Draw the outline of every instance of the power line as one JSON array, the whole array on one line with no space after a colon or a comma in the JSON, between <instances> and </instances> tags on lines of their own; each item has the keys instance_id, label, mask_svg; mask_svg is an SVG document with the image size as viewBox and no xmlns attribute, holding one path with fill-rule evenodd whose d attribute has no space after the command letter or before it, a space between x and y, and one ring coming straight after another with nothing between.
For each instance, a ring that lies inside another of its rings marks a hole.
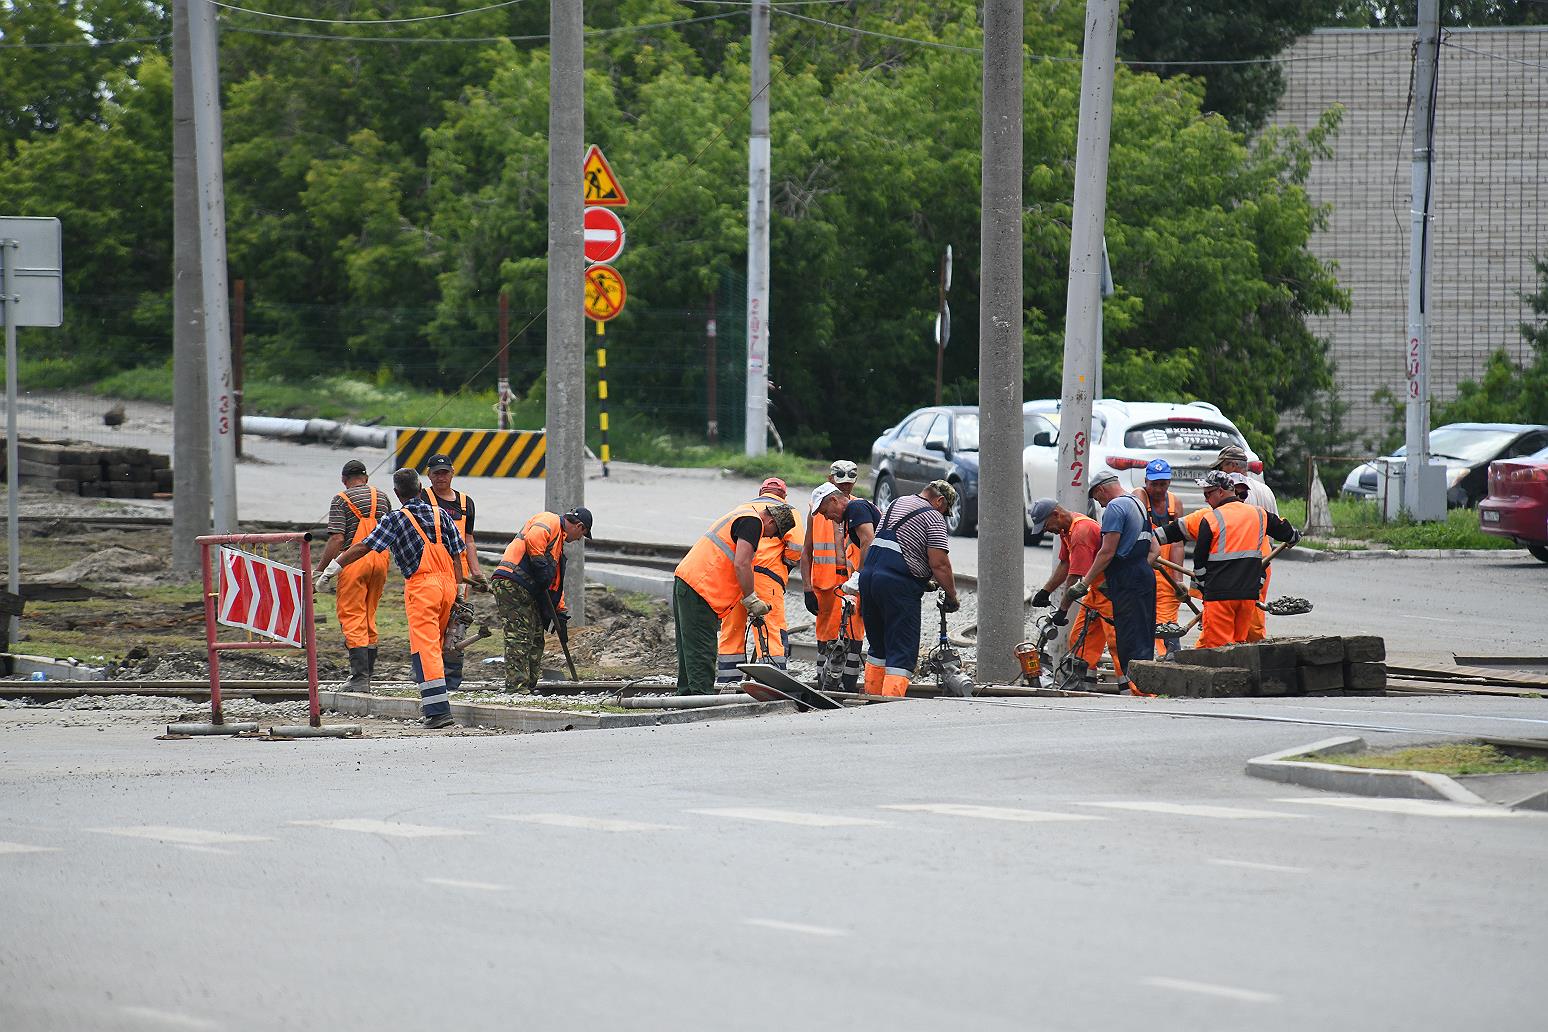
<instances>
[{"instance_id":1,"label":"power line","mask_svg":"<svg viewBox=\"0 0 1548 1032\"><path fill-rule=\"evenodd\" d=\"M226 10L279 20L312 23L350 25L386 25L414 23L453 18L513 6L527 0L507 0L463 11L444 12L436 14L401 18L367 19L323 18L291 15L243 7L218 0L208 0L215 6Z\"/></svg>"},{"instance_id":2,"label":"power line","mask_svg":"<svg viewBox=\"0 0 1548 1032\"><path fill-rule=\"evenodd\" d=\"M1541 71L1548 71L1548 64L1532 62L1499 54L1492 53L1452 42L1444 41L1442 45L1489 59L1496 60Z\"/></svg>"},{"instance_id":3,"label":"power line","mask_svg":"<svg viewBox=\"0 0 1548 1032\"><path fill-rule=\"evenodd\" d=\"M223 24L223 31L282 38L331 41L351 43L440 44L515 42L536 42L549 40L549 33L517 36L506 35L479 37L356 36L335 34L290 32L262 29L232 24ZM741 16L739 12L724 12L715 14L644 25L587 30L587 37L637 33L689 24L707 22Z\"/></svg>"},{"instance_id":4,"label":"power line","mask_svg":"<svg viewBox=\"0 0 1548 1032\"><path fill-rule=\"evenodd\" d=\"M779 10L774 12L782 16L819 26L846 31L855 34L868 36L940 49L981 55L981 48L969 47L891 34L811 17L790 11ZM1073 58L1044 58L1048 60L1068 60L1079 62L1079 57Z\"/></svg>"},{"instance_id":5,"label":"power line","mask_svg":"<svg viewBox=\"0 0 1548 1032\"><path fill-rule=\"evenodd\" d=\"M0 43L0 49L49 49L102 47L134 43L161 43L171 38L169 34L147 37L133 37L105 40L93 39L62 42L36 42Z\"/></svg>"}]
</instances>

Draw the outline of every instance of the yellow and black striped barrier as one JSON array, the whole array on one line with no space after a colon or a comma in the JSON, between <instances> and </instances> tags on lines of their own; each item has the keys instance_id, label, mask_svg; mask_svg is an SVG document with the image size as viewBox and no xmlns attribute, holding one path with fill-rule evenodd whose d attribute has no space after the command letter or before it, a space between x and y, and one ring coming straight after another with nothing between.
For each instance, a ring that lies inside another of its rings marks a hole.
<instances>
[{"instance_id":1,"label":"yellow and black striped barrier","mask_svg":"<svg viewBox=\"0 0 1548 1032\"><path fill-rule=\"evenodd\" d=\"M447 429L404 429L397 432L395 443L396 461L399 467L422 470L431 455L443 453L450 457L456 475L463 477L492 477L541 478L545 476L546 436L542 431L514 431Z\"/></svg>"}]
</instances>

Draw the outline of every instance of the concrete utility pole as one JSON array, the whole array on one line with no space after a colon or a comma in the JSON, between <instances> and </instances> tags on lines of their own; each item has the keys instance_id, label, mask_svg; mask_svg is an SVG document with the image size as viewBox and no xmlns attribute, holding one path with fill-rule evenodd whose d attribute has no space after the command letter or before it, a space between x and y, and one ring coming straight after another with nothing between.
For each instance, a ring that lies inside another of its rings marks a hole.
<instances>
[{"instance_id":1,"label":"concrete utility pole","mask_svg":"<svg viewBox=\"0 0 1548 1032\"><path fill-rule=\"evenodd\" d=\"M1445 519L1445 467L1431 467L1429 448L1430 392L1429 318L1431 241L1429 232L1432 206L1436 83L1440 43L1439 22L1439 0L1419 0L1415 80L1411 182L1411 247L1407 310L1406 379L1406 456L1403 481L1402 511L1419 520Z\"/></svg>"},{"instance_id":2,"label":"concrete utility pole","mask_svg":"<svg viewBox=\"0 0 1548 1032\"><path fill-rule=\"evenodd\" d=\"M1061 397L1057 501L1072 512L1086 512L1089 475L1091 412L1101 351L1099 331L1103 264L1103 241L1119 0L1088 0L1082 70L1069 270L1063 376Z\"/></svg>"},{"instance_id":3,"label":"concrete utility pole","mask_svg":"<svg viewBox=\"0 0 1548 1032\"><path fill-rule=\"evenodd\" d=\"M236 413L232 390L223 179L223 155L216 8L209 0L189 0L189 42L197 182L203 322L204 327L214 533L233 533L237 522L234 432Z\"/></svg>"},{"instance_id":4,"label":"concrete utility pole","mask_svg":"<svg viewBox=\"0 0 1548 1032\"><path fill-rule=\"evenodd\" d=\"M754 0L751 10L749 178L748 223L746 420L745 451L749 456L766 454L769 354L769 226L771 154L769 126L769 53L770 9L768 0Z\"/></svg>"},{"instance_id":5,"label":"concrete utility pole","mask_svg":"<svg viewBox=\"0 0 1548 1032\"><path fill-rule=\"evenodd\" d=\"M189 45L189 0L175 0L173 7L173 91L174 385L173 455L174 489L172 564L175 571L188 577L200 570L200 559L195 537L211 533L209 407L206 380L199 259L199 214L197 176L194 160L193 93Z\"/></svg>"},{"instance_id":6,"label":"concrete utility pole","mask_svg":"<svg viewBox=\"0 0 1548 1032\"><path fill-rule=\"evenodd\" d=\"M1023 106L1023 0L985 0L982 97L981 264L979 365L980 463L979 491L978 680L982 683L1010 683L1020 671L1012 650L1025 636L1023 545L1024 511L1022 483L1023 325L1022 232Z\"/></svg>"},{"instance_id":7,"label":"concrete utility pole","mask_svg":"<svg viewBox=\"0 0 1548 1032\"><path fill-rule=\"evenodd\" d=\"M584 159L584 21L582 0L550 0L550 93L547 320L546 473L546 509L560 514L584 503L586 405L583 276L582 172ZM585 624L583 544L567 546L567 596L573 625Z\"/></svg>"}]
</instances>

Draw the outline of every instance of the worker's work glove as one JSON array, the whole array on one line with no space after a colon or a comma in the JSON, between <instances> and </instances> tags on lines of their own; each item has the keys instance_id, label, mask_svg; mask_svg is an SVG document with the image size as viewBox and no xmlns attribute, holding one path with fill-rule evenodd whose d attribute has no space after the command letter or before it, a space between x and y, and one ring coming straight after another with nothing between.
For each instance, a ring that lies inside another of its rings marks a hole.
<instances>
[{"instance_id":1,"label":"worker's work glove","mask_svg":"<svg viewBox=\"0 0 1548 1032\"><path fill-rule=\"evenodd\" d=\"M954 613L960 610L960 600L955 596L947 597L943 595L938 599L937 606L946 614Z\"/></svg>"},{"instance_id":2,"label":"worker's work glove","mask_svg":"<svg viewBox=\"0 0 1548 1032\"><path fill-rule=\"evenodd\" d=\"M485 592L490 591L490 581L488 576L480 570L472 572L468 578L468 582L474 589Z\"/></svg>"},{"instance_id":3,"label":"worker's work glove","mask_svg":"<svg viewBox=\"0 0 1548 1032\"><path fill-rule=\"evenodd\" d=\"M803 595L805 607L810 614L814 616L819 614L818 595L813 591L805 591Z\"/></svg>"},{"instance_id":4,"label":"worker's work glove","mask_svg":"<svg viewBox=\"0 0 1548 1032\"><path fill-rule=\"evenodd\" d=\"M314 578L314 589L319 590L323 589L328 583L334 579L341 569L341 566L337 559L330 561L321 573Z\"/></svg>"},{"instance_id":5,"label":"worker's work glove","mask_svg":"<svg viewBox=\"0 0 1548 1032\"><path fill-rule=\"evenodd\" d=\"M755 619L760 619L769 613L772 607L754 594L750 594L741 600L749 616Z\"/></svg>"},{"instance_id":6,"label":"worker's work glove","mask_svg":"<svg viewBox=\"0 0 1548 1032\"><path fill-rule=\"evenodd\" d=\"M1049 591L1045 589L1039 589L1034 595L1030 604L1035 608L1045 608L1051 606L1051 596Z\"/></svg>"},{"instance_id":7,"label":"worker's work glove","mask_svg":"<svg viewBox=\"0 0 1548 1032\"><path fill-rule=\"evenodd\" d=\"M1089 593L1090 587L1083 578L1077 580L1066 589L1065 596L1067 600L1074 601L1080 599Z\"/></svg>"},{"instance_id":8,"label":"worker's work glove","mask_svg":"<svg viewBox=\"0 0 1548 1032\"><path fill-rule=\"evenodd\" d=\"M1051 615L1050 619L1053 624L1061 627L1067 625L1069 621L1068 615L1065 610L1055 609Z\"/></svg>"},{"instance_id":9,"label":"worker's work glove","mask_svg":"<svg viewBox=\"0 0 1548 1032\"><path fill-rule=\"evenodd\" d=\"M558 625L564 625L568 623L572 615L565 609L556 609L554 614Z\"/></svg>"},{"instance_id":10,"label":"worker's work glove","mask_svg":"<svg viewBox=\"0 0 1548 1032\"><path fill-rule=\"evenodd\" d=\"M1288 543L1293 547L1298 545L1301 540L1302 536L1300 531L1292 528L1292 535Z\"/></svg>"}]
</instances>

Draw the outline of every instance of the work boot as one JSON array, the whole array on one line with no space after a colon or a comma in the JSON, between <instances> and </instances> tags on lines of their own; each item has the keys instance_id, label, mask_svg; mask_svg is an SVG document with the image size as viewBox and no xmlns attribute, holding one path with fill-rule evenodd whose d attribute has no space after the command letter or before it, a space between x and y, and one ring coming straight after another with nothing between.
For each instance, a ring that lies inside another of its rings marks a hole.
<instances>
[{"instance_id":1,"label":"work boot","mask_svg":"<svg viewBox=\"0 0 1548 1032\"><path fill-rule=\"evenodd\" d=\"M367 672L368 676L374 676L374 671L377 661L378 649L378 645L372 645L367 647L368 656L367 667Z\"/></svg>"},{"instance_id":2,"label":"work boot","mask_svg":"<svg viewBox=\"0 0 1548 1032\"><path fill-rule=\"evenodd\" d=\"M345 686L346 690L353 692L369 693L370 689L369 659L370 649L366 647L353 647L349 649L350 677Z\"/></svg>"},{"instance_id":3,"label":"work boot","mask_svg":"<svg viewBox=\"0 0 1548 1032\"><path fill-rule=\"evenodd\" d=\"M442 729L454 726L455 722L452 716L448 713L435 716L426 716L421 719L421 726L426 729Z\"/></svg>"}]
</instances>

